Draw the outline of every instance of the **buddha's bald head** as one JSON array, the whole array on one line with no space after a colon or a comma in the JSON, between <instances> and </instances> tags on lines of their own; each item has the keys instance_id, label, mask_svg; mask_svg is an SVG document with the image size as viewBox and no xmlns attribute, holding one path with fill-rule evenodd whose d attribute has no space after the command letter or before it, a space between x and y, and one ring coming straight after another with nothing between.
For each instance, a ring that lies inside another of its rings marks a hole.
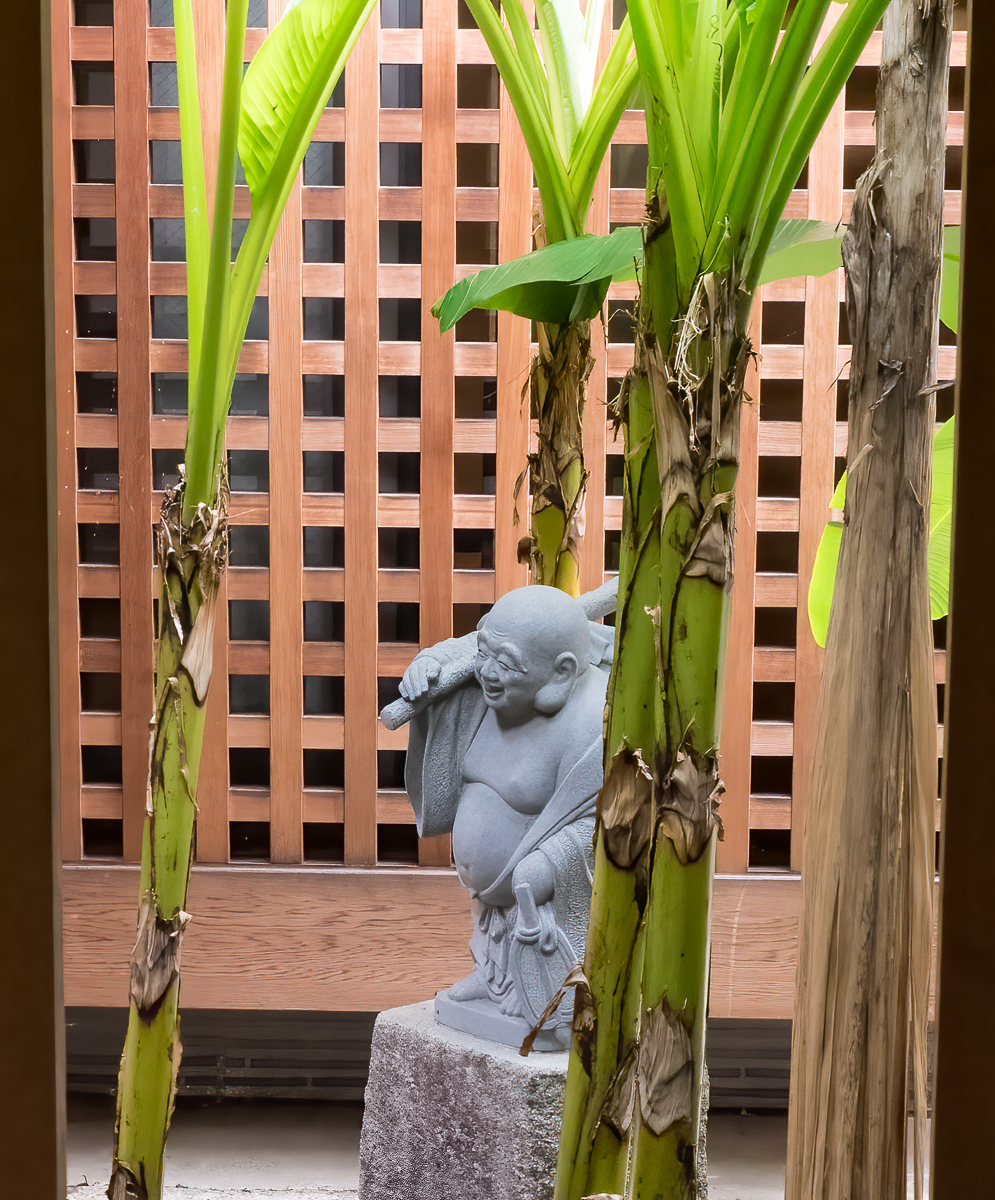
<instances>
[{"instance_id":1,"label":"buddha's bald head","mask_svg":"<svg viewBox=\"0 0 995 1200\"><path fill-rule=\"evenodd\" d=\"M580 602L558 588L542 585L532 585L513 590L500 597L478 625L478 629L486 628L491 635L512 639L527 655L551 660L564 651L574 654L584 670L590 658L590 626Z\"/></svg>"},{"instance_id":2,"label":"buddha's bald head","mask_svg":"<svg viewBox=\"0 0 995 1200\"><path fill-rule=\"evenodd\" d=\"M553 713L562 707L580 676L587 670L591 656L591 636L588 620L580 602L558 589L540 584L511 591L499 599L478 624L478 656L475 672L490 707L516 713L521 719L530 711Z\"/></svg>"}]
</instances>

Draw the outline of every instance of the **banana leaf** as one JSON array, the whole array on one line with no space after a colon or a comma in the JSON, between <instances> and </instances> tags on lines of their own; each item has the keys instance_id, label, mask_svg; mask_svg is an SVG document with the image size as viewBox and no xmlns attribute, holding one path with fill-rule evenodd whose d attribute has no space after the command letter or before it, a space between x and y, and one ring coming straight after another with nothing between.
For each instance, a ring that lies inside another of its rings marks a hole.
<instances>
[{"instance_id":1,"label":"banana leaf","mask_svg":"<svg viewBox=\"0 0 995 1200\"><path fill-rule=\"evenodd\" d=\"M460 317L475 308L497 309L549 324L565 324L594 317L600 310L610 284L616 276L622 276L641 254L641 228L631 225L604 237L587 235L555 243L505 264L484 269L458 282L432 309L442 331L450 329Z\"/></svg>"},{"instance_id":2,"label":"banana leaf","mask_svg":"<svg viewBox=\"0 0 995 1200\"><path fill-rule=\"evenodd\" d=\"M959 298L961 242L961 226L946 226L943 232L943 266L941 280L940 309L939 315L942 322L954 333L959 332Z\"/></svg>"},{"instance_id":3,"label":"banana leaf","mask_svg":"<svg viewBox=\"0 0 995 1200\"><path fill-rule=\"evenodd\" d=\"M954 436L954 418L950 418L935 432L933 445L932 488L928 558L928 570L932 619L937 620L947 615L949 608L949 590L953 488ZM825 646L843 531L843 522L834 518L826 524L818 547L808 594L808 614L813 636L820 646ZM844 471L828 507L835 512L845 507L847 476Z\"/></svg>"},{"instance_id":4,"label":"banana leaf","mask_svg":"<svg viewBox=\"0 0 995 1200\"><path fill-rule=\"evenodd\" d=\"M635 280L642 265L642 232L640 226L627 226L601 237L588 235L560 242L497 266L485 268L455 284L432 308L443 333L474 308L506 311L540 322L560 324L593 318L600 311L611 283ZM794 219L779 222L761 277L761 283L802 275L823 275L840 267L841 228L826 222Z\"/></svg>"}]
</instances>

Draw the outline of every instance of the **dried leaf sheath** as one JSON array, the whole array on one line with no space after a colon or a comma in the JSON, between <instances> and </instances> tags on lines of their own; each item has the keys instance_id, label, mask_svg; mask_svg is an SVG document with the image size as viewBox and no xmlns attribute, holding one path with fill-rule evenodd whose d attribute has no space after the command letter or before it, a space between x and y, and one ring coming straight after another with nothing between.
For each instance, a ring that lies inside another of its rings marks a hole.
<instances>
[{"instance_id":1,"label":"dried leaf sheath","mask_svg":"<svg viewBox=\"0 0 995 1200\"><path fill-rule=\"evenodd\" d=\"M178 1031L179 962L192 855L196 786L204 729L204 710L211 674L211 647L216 601L227 554L227 488L222 486L217 507L200 506L191 528L181 525L181 489L167 493L156 541L161 578L155 685L155 714L152 725L146 838L144 842L138 934L132 956L129 1023L118 1093L116 1152L109 1194L113 1200L144 1200L161 1194L162 1144L171 1111L180 1054Z\"/></svg>"},{"instance_id":2,"label":"dried leaf sheath","mask_svg":"<svg viewBox=\"0 0 995 1200\"><path fill-rule=\"evenodd\" d=\"M820 698L819 730L805 835L804 897L793 1038L787 1200L899 1200L906 1195L907 1065L911 1048L916 1116L916 1194L922 1195L926 1052L925 1033L929 988L936 762L936 711L927 566L936 320L940 265L950 4L895 0L885 17L877 122L877 158L858 185L851 224L844 246L853 355L850 380L848 481L846 514Z\"/></svg>"},{"instance_id":3,"label":"dried leaf sheath","mask_svg":"<svg viewBox=\"0 0 995 1200\"><path fill-rule=\"evenodd\" d=\"M533 582L557 586L575 596L580 592L580 551L584 533L584 506L587 475L583 455L583 416L586 403L587 382L593 366L589 321L578 321L563 326L538 324L538 353L532 364L530 380L533 403L538 414L537 451L529 457L532 534L521 541L520 556L531 563Z\"/></svg>"}]
</instances>

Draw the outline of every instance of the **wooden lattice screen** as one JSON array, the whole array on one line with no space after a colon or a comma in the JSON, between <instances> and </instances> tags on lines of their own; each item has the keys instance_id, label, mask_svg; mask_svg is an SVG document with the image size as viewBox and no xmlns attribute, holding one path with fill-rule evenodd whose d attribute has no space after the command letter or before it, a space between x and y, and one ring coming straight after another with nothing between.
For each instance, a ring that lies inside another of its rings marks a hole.
<instances>
[{"instance_id":1,"label":"wooden lattice screen","mask_svg":"<svg viewBox=\"0 0 995 1200\"><path fill-rule=\"evenodd\" d=\"M516 560L515 489L530 438L524 394L530 329L518 318L472 314L442 338L427 310L458 275L527 251L532 240L532 178L523 143L483 41L456 0L384 0L363 34L317 131L276 240L240 365L228 434L233 546L199 795L197 863L337 864L363 869L364 895L416 865L450 875L447 839L418 843L401 781L406 734L379 728L376 715L418 647L473 627L485 605L526 578ZM184 445L186 356L182 210L172 0L52 0L53 42L61 785L63 854L70 865L136 861L144 812L152 670L153 522ZM734 892L753 926L753 956L762 965L785 949L781 915L797 906L797 869L821 662L801 602L845 444L845 328L838 275L767 286L754 318L762 356L744 426L736 580L724 726L725 825L719 872L748 877ZM617 565L621 469L604 404L631 362L632 286L610 294L607 332L595 322L595 362L585 437L590 472L584 586L597 586ZM855 180L872 155L876 40L869 46L821 136L786 213L835 221L847 215ZM624 118L597 187L590 229L640 221L645 160L642 114ZM221 0L196 0L209 145L216 113L222 48ZM946 220L958 222L965 34L956 35L952 73ZM116 873L79 870L68 888L67 913L90 928ZM74 954L69 936L69 997L119 1003L96 979L103 967ZM369 985L324 1001L324 1007L370 1007L416 994ZM286 0L250 0L250 56ZM275 905L293 892L290 874L266 867ZM782 1012L790 985L789 956L766 1010ZM722 946L728 887L719 880L716 937ZM953 378L953 347L941 349L940 377ZM245 188L239 189L236 238L249 211ZM736 982L728 982L728 1011L739 1011ZM250 987L249 1006L276 1003ZM118 891L131 902L132 873Z\"/></svg>"}]
</instances>

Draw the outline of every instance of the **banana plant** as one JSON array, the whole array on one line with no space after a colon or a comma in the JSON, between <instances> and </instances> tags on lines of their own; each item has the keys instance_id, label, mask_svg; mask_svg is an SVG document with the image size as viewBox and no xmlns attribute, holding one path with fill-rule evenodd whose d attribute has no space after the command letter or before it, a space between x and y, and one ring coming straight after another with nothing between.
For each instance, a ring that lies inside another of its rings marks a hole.
<instances>
[{"instance_id":1,"label":"banana plant","mask_svg":"<svg viewBox=\"0 0 995 1200\"><path fill-rule=\"evenodd\" d=\"M750 309L781 214L825 120L888 0L794 0L629 0L628 13L647 113L648 173L634 362L613 411L624 434L624 495L616 644L606 715L605 782L599 798L592 908L583 973L576 972L575 1020L555 1195L560 1200L597 1196L663 1200L695 1200L706 1193L702 1137L704 1047L711 887L721 785L718 755L724 651L732 576L733 502L747 367L754 352L747 332Z\"/></svg>"},{"instance_id":2,"label":"banana plant","mask_svg":"<svg viewBox=\"0 0 995 1200\"><path fill-rule=\"evenodd\" d=\"M534 234L540 246L583 238L596 179L618 122L632 98L636 75L629 21L624 22L600 72L596 69L606 0L589 0L583 13L579 0L536 0L534 20L522 0L502 0L503 23L490 0L466 0L489 47L519 121L531 160L541 203L541 224ZM538 353L531 366L531 400L538 417L537 451L530 456L531 532L519 545L519 557L530 562L534 582L558 586L579 595L579 561L587 472L583 460L582 425L588 378L593 365L590 346L590 317L566 312L538 321ZM455 317L441 322L443 331L455 323Z\"/></svg>"},{"instance_id":3,"label":"banana plant","mask_svg":"<svg viewBox=\"0 0 995 1200\"><path fill-rule=\"evenodd\" d=\"M189 415L184 465L179 486L167 493L156 535L160 578L147 818L144 827L137 936L131 964L129 1020L119 1077L110 1200L161 1200L164 1155L180 1059L179 1024L180 952L193 850L197 782L211 669L214 618L227 555L227 490L223 471L225 426L232 387L250 311L276 229L318 119L376 0L298 0L269 34L243 76L247 0L227 0L222 96L213 221L209 221L192 0L174 0L187 255ZM230 260L236 165L240 158L250 192L252 215L235 263Z\"/></svg>"}]
</instances>

